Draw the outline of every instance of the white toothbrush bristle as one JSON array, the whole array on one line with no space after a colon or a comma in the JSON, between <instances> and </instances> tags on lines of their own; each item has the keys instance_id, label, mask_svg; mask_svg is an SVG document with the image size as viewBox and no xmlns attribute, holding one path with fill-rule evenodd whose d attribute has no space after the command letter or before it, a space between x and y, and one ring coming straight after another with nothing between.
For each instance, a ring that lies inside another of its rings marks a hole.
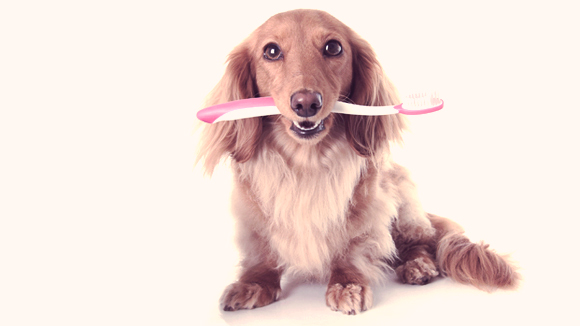
<instances>
[{"instance_id":1,"label":"white toothbrush bristle","mask_svg":"<svg viewBox=\"0 0 580 326\"><path fill-rule=\"evenodd\" d=\"M403 105L405 109L417 109L434 107L440 105L442 101L439 96L438 92L422 92L418 93L414 93L404 97L403 100Z\"/></svg>"}]
</instances>

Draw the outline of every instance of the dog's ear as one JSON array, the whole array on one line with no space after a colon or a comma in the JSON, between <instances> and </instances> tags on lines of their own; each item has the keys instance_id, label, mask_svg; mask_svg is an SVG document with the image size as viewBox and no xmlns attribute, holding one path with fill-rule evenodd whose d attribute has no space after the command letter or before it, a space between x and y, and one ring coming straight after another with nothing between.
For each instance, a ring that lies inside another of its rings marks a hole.
<instances>
[{"instance_id":1,"label":"dog's ear","mask_svg":"<svg viewBox=\"0 0 580 326\"><path fill-rule=\"evenodd\" d=\"M215 167L225 155L230 155L236 162L244 162L250 159L254 153L262 132L262 118L248 118L239 120L219 122L205 126L197 155L197 161L203 160L205 172L211 175ZM223 77L209 95L205 107L236 100L257 97L259 96L255 80L252 58L246 43L242 43L229 54L226 69Z\"/></svg>"},{"instance_id":2,"label":"dog's ear","mask_svg":"<svg viewBox=\"0 0 580 326\"><path fill-rule=\"evenodd\" d=\"M396 105L400 103L396 90L392 84L385 75L381 66L377 59L375 54L369 43L356 35L351 38L351 43L353 54L353 79L349 98L356 104L370 106ZM406 129L406 118L400 114L383 116L367 116L343 115L347 138L353 149L360 155L364 157L374 157L389 149L389 142L402 142L402 132Z\"/></svg>"}]
</instances>

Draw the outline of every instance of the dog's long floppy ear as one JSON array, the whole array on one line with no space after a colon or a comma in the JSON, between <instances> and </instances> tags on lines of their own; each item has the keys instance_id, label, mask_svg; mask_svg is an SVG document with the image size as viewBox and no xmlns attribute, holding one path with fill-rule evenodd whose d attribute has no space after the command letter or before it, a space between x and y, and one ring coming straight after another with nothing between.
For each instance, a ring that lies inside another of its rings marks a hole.
<instances>
[{"instance_id":1,"label":"dog's long floppy ear","mask_svg":"<svg viewBox=\"0 0 580 326\"><path fill-rule=\"evenodd\" d=\"M245 162L252 157L262 132L262 118L248 118L232 121L224 121L205 126L197 155L197 161L203 160L205 172L211 175L214 169L224 156L229 155L237 162ZM251 56L245 42L237 47L229 54L225 74L209 95L205 107L236 100L255 97L259 96L253 72Z\"/></svg>"},{"instance_id":2,"label":"dog's long floppy ear","mask_svg":"<svg viewBox=\"0 0 580 326\"><path fill-rule=\"evenodd\" d=\"M369 43L356 35L351 38L351 43L353 54L353 80L349 97L356 104L370 106L395 105L400 103L397 93L395 88L385 75L381 66L377 59L375 54ZM399 114L383 116L367 116L345 115L343 117L345 124L347 138L354 150L361 156L374 158L389 149L389 142L402 142L402 134L406 127L406 118Z\"/></svg>"}]
</instances>

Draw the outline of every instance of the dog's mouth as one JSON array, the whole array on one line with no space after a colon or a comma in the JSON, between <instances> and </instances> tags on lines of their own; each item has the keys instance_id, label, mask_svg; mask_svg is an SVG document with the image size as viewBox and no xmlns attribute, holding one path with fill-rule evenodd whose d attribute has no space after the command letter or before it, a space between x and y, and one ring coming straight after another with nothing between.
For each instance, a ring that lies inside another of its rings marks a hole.
<instances>
[{"instance_id":1,"label":"dog's mouth","mask_svg":"<svg viewBox=\"0 0 580 326\"><path fill-rule=\"evenodd\" d=\"M294 132L299 138L309 139L314 137L324 130L325 130L324 121L326 120L321 120L314 122L306 120L301 122L293 121L290 130Z\"/></svg>"}]
</instances>

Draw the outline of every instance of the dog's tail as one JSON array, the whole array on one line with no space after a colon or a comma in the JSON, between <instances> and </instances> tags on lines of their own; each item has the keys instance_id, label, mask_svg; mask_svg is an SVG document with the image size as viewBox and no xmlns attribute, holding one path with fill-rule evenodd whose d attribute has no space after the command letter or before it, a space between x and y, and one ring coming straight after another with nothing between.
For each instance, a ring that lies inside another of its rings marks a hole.
<instances>
[{"instance_id":1,"label":"dog's tail","mask_svg":"<svg viewBox=\"0 0 580 326\"><path fill-rule=\"evenodd\" d=\"M481 289L488 291L498 288L511 289L517 287L520 277L515 268L507 256L502 256L491 250L487 244L481 243L473 243L465 236L462 228L454 222L445 218L429 214L430 219L437 232L437 236L436 261L442 274L447 276L461 283L473 285Z\"/></svg>"}]
</instances>

